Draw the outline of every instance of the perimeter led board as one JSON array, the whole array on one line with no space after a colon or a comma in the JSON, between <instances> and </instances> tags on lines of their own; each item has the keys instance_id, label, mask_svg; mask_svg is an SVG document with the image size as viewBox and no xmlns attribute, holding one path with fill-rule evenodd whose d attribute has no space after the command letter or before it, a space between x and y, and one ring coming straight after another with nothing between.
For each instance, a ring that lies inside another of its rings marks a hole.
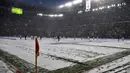
<instances>
[{"instance_id":1,"label":"perimeter led board","mask_svg":"<svg viewBox=\"0 0 130 73\"><path fill-rule=\"evenodd\" d=\"M22 15L23 13L23 9L14 7L12 7L11 11L12 13Z\"/></svg>"}]
</instances>

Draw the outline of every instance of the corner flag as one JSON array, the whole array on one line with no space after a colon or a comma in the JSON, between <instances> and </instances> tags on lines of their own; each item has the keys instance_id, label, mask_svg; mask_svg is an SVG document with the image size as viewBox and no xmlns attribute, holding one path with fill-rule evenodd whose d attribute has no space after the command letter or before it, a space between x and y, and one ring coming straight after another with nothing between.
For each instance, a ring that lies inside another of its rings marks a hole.
<instances>
[{"instance_id":1,"label":"corner flag","mask_svg":"<svg viewBox=\"0 0 130 73\"><path fill-rule=\"evenodd\" d=\"M40 49L39 44L37 38L35 40L35 73L38 73L37 66L37 58L39 55L39 51Z\"/></svg>"},{"instance_id":2,"label":"corner flag","mask_svg":"<svg viewBox=\"0 0 130 73\"><path fill-rule=\"evenodd\" d=\"M36 52L35 50L36 54L37 58L39 55L39 49L40 51L39 43L36 37L35 42L35 48Z\"/></svg>"}]
</instances>

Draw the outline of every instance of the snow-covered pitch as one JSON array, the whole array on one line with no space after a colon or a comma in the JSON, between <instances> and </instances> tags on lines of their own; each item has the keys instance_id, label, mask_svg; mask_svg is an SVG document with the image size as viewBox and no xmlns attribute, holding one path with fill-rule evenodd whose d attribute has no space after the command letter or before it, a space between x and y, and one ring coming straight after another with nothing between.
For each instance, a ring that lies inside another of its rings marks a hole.
<instances>
[{"instance_id":1,"label":"snow-covered pitch","mask_svg":"<svg viewBox=\"0 0 130 73\"><path fill-rule=\"evenodd\" d=\"M66 67L75 65L75 63L67 61L66 61L59 59L54 58L57 57L61 57L63 58L72 60L80 62L84 62L95 59L101 57L113 54L119 52L124 51L128 48L130 48L130 40L121 41L117 42L119 41L116 39L82 39L78 38L74 39L75 38L70 38L66 39L64 38L59 41L56 40L58 39L48 38L44 38L41 40L39 40L40 48L40 56L38 58L38 66L42 67L49 70L55 70L57 69ZM36 41L29 39L31 38L27 38L27 40L16 38L18 37L7 37L5 38L0 38L0 49L1 49L19 57L20 58L25 60L30 63L34 64L35 63L34 60L35 42ZM52 55L56 57L49 56Z\"/></svg>"},{"instance_id":2,"label":"snow-covered pitch","mask_svg":"<svg viewBox=\"0 0 130 73\"><path fill-rule=\"evenodd\" d=\"M7 63L4 63L1 59L0 61L0 73L13 73L8 67L6 64Z\"/></svg>"}]
</instances>

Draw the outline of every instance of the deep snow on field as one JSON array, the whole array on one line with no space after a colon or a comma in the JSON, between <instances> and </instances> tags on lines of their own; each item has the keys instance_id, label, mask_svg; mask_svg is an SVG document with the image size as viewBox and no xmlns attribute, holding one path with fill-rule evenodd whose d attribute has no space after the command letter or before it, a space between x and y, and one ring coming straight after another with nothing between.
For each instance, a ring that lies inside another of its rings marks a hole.
<instances>
[{"instance_id":1,"label":"deep snow on field","mask_svg":"<svg viewBox=\"0 0 130 73\"><path fill-rule=\"evenodd\" d=\"M75 63L70 62L62 60L57 59L53 57L47 56L49 55L53 55L58 57L62 57L68 59L76 60L80 62L83 62L97 58L112 54L114 54L114 53L123 51L126 49L122 49L107 47L99 47L103 45L108 46L113 46L117 45L119 47L118 45L121 44L127 45L127 48L128 46L130 41L128 41L118 42L117 40L109 39L105 40L105 39L92 40L90 43L88 39L84 39L76 38L76 40L72 39L74 38L63 39L62 38L60 42L57 41L57 39L49 38L44 38L41 40L39 40L40 46L40 56L38 58L38 66L45 68L49 70L53 70L65 67L74 65ZM0 41L0 49L4 50L5 51L9 52L29 62L34 64L34 55L35 41L29 38L26 40L12 37L11 39L9 38L1 38ZM95 44L100 46L87 46L88 44L95 45ZM115 43L112 43L113 42ZM110 45L111 44L113 45Z\"/></svg>"}]
</instances>

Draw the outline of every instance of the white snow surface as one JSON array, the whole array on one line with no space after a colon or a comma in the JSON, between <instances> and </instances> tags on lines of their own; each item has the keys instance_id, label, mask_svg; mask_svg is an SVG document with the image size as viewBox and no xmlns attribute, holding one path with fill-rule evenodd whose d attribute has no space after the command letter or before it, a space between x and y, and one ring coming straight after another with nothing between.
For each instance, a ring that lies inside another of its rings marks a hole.
<instances>
[{"instance_id":1,"label":"white snow surface","mask_svg":"<svg viewBox=\"0 0 130 73\"><path fill-rule=\"evenodd\" d=\"M6 64L1 60L0 61L0 73L13 73L13 72L9 70Z\"/></svg>"},{"instance_id":2,"label":"white snow surface","mask_svg":"<svg viewBox=\"0 0 130 73\"><path fill-rule=\"evenodd\" d=\"M80 40L82 39L76 38L76 40L75 40L71 38L65 39L61 39L60 43L59 41L58 43L57 39L48 38L44 38L41 40L39 40L40 48L40 56L38 58L38 66L45 68L49 70L55 70L60 68L64 68L65 67L74 65L76 63L69 62L62 60L56 59L46 55L45 54L53 55L58 57L62 57L64 58L76 60L80 62L83 62L97 58L112 54L126 50L126 49L111 48L103 47L98 46L99 47L93 46L79 45L82 44L95 44L96 42L96 46L97 44L101 44L106 45L103 43L114 44L116 45L118 43L117 40L95 40L92 42L90 42L86 39ZM27 40L21 39L15 37L15 39L5 39L1 38L0 41L0 49L4 50L5 51L10 52L12 54L16 55L21 58L25 60L30 63L34 64L34 55L35 41L28 38ZM123 42L123 44L129 45L128 40L127 42ZM116 43L111 43L113 42L115 42ZM109 45L111 46L113 45Z\"/></svg>"},{"instance_id":3,"label":"white snow surface","mask_svg":"<svg viewBox=\"0 0 130 73\"><path fill-rule=\"evenodd\" d=\"M98 67L93 69L89 71L83 72L84 73L101 73L108 70L115 68L119 66L123 66L122 67L114 70L110 72L106 72L109 73L115 73L115 72L128 67L130 67L130 59L130 55L129 54L128 56L121 58L111 62ZM130 69L130 68L129 69L129 70L124 70L119 73L130 73ZM122 65L127 63L129 63L129 65L125 66ZM124 71L126 72L123 72Z\"/></svg>"},{"instance_id":4,"label":"white snow surface","mask_svg":"<svg viewBox=\"0 0 130 73\"><path fill-rule=\"evenodd\" d=\"M121 40L120 39L119 43L117 39L104 39L92 40L91 38L91 42L87 43L89 42L82 42L78 44L90 45L94 45L103 46L108 46L117 47L126 48L130 48L130 40L123 40L125 41Z\"/></svg>"}]
</instances>

